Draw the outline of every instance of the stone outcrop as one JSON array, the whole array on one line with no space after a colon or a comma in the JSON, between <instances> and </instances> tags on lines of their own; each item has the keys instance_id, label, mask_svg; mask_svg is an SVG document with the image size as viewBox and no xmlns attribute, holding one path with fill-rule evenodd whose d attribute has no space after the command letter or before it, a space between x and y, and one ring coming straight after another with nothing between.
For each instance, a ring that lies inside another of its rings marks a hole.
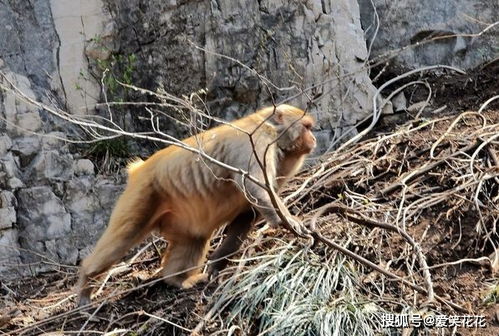
<instances>
[{"instance_id":1,"label":"stone outcrop","mask_svg":"<svg viewBox=\"0 0 499 336\"><path fill-rule=\"evenodd\" d=\"M108 177L96 174L94 165L89 159L79 158L80 154L70 152L68 144L61 140L68 135L70 128L63 132L50 130L62 128L62 124L51 123L38 108L24 102L9 92L3 92L0 108L0 115L6 122L0 126L0 206L0 273L3 278L13 278L53 269L58 265L74 265L83 256L87 254L91 244L100 234L104 227L116 197L123 188L124 176ZM37 98L41 88L33 89L28 77L2 70L8 79L30 97Z\"/></svg>"},{"instance_id":2,"label":"stone outcrop","mask_svg":"<svg viewBox=\"0 0 499 336\"><path fill-rule=\"evenodd\" d=\"M372 56L393 55L395 64L407 69L417 68L421 66L439 64L451 65L465 69L470 69L499 57L498 47L499 25L497 21L499 17L499 2L495 0L444 0L440 1L424 0L402 0L396 1L374 0L358 0L361 10L362 26L366 30L368 43L372 43ZM379 29L376 35L376 13L379 18ZM488 27L496 22L495 27ZM412 47L400 49L412 45Z\"/></svg>"},{"instance_id":3,"label":"stone outcrop","mask_svg":"<svg viewBox=\"0 0 499 336\"><path fill-rule=\"evenodd\" d=\"M114 0L104 0L116 24L116 34L120 52L129 55L135 55L141 76L137 78L140 86L154 88L161 85L169 92L187 95L202 88L207 88L207 103L212 113L232 120L254 110L260 106L289 99L290 103L307 108L316 115L321 129L318 133L319 145L324 151L332 139L341 134L343 129L349 127L368 115L374 90L365 67L367 53L357 3L349 0L321 1L317 0L299 1L270 0L254 1L232 0L206 1L164 1L160 0L123 2Z\"/></svg>"}]
</instances>

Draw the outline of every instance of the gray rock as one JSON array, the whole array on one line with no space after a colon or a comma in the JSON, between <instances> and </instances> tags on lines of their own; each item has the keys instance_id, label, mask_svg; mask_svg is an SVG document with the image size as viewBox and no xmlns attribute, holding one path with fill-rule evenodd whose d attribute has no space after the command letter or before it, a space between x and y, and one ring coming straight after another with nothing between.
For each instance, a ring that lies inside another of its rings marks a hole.
<instances>
[{"instance_id":1,"label":"gray rock","mask_svg":"<svg viewBox=\"0 0 499 336\"><path fill-rule=\"evenodd\" d=\"M38 112L36 111L29 111L34 108L32 107L29 108L31 109L23 113L18 112L17 116L16 125L17 125L21 128L21 132L25 131L24 130L32 132L36 132L40 130L42 125L42 122Z\"/></svg>"},{"instance_id":2,"label":"gray rock","mask_svg":"<svg viewBox=\"0 0 499 336\"><path fill-rule=\"evenodd\" d=\"M18 222L20 231L20 235L28 241L44 241L50 239L60 238L64 237L71 232L71 219L65 208L63 203L52 191L50 187L46 186L40 186L20 190L18 194L19 209L18 216Z\"/></svg>"},{"instance_id":3,"label":"gray rock","mask_svg":"<svg viewBox=\"0 0 499 336\"><path fill-rule=\"evenodd\" d=\"M19 207L18 214L19 244L23 248L20 255L22 262L32 264L30 271L34 274L53 269L52 261L57 261L64 263L75 263L78 250L73 241L71 226L71 216L66 210L63 203L52 191L50 187L44 186L39 186L20 190L18 194Z\"/></svg>"},{"instance_id":4,"label":"gray rock","mask_svg":"<svg viewBox=\"0 0 499 336\"><path fill-rule=\"evenodd\" d=\"M50 87L50 79L47 74L52 75L56 67L55 61L57 58L57 46L59 42L53 25L50 4L50 0L40 0L35 2L21 1L0 2L0 27L2 37L0 40L0 54L7 67L12 71L19 74L29 75L35 91L43 92Z\"/></svg>"},{"instance_id":5,"label":"gray rock","mask_svg":"<svg viewBox=\"0 0 499 336\"><path fill-rule=\"evenodd\" d=\"M66 183L66 192L64 201L72 217L72 225L74 236L74 245L79 249L88 250L87 247L91 247L100 236L107 223L115 201L123 189L123 185L118 185L98 175L97 179L91 176L85 176L70 181ZM86 251L82 254L86 256Z\"/></svg>"},{"instance_id":6,"label":"gray rock","mask_svg":"<svg viewBox=\"0 0 499 336\"><path fill-rule=\"evenodd\" d=\"M93 164L90 160L86 159L80 159L75 162L74 166L74 170L75 174L79 176L82 175L93 175L94 173L94 169L95 169Z\"/></svg>"},{"instance_id":7,"label":"gray rock","mask_svg":"<svg viewBox=\"0 0 499 336\"><path fill-rule=\"evenodd\" d=\"M394 112L392 101L384 101L384 100L380 98L377 103L380 104L380 102L384 103L384 104L381 109L381 114L386 115L393 114Z\"/></svg>"},{"instance_id":8,"label":"gray rock","mask_svg":"<svg viewBox=\"0 0 499 336\"><path fill-rule=\"evenodd\" d=\"M27 136L23 137L15 138L13 142L12 148L11 150L17 155L21 156L22 159L26 159L27 162L32 156L37 153L40 149L40 138L37 136Z\"/></svg>"},{"instance_id":9,"label":"gray rock","mask_svg":"<svg viewBox=\"0 0 499 336\"><path fill-rule=\"evenodd\" d=\"M12 177L16 177L20 176L19 163L19 159L12 154L14 153L9 152L1 158L0 159L0 167L1 167L0 171L3 171L6 175L6 176L10 178Z\"/></svg>"},{"instance_id":10,"label":"gray rock","mask_svg":"<svg viewBox=\"0 0 499 336\"><path fill-rule=\"evenodd\" d=\"M95 211L98 204L95 196L92 192L92 181L88 179L82 178L77 179L72 179L66 183L66 187L64 201L68 210L75 216L80 216L86 212L91 212Z\"/></svg>"},{"instance_id":11,"label":"gray rock","mask_svg":"<svg viewBox=\"0 0 499 336\"><path fill-rule=\"evenodd\" d=\"M109 17L108 13L103 7L102 0L86 0L82 2L67 0L50 1L53 24L59 38L58 43L58 53L59 61L57 65L60 79L60 85L64 91L65 103L65 108L74 114L93 114L95 110L95 103L99 102L100 86L100 75L95 79L89 72L88 66L89 56L101 60L106 60L110 55L111 50L106 42L112 31L112 25L106 24ZM89 52L85 55L85 44L89 44ZM100 50L101 45L104 49Z\"/></svg>"},{"instance_id":12,"label":"gray rock","mask_svg":"<svg viewBox=\"0 0 499 336\"><path fill-rule=\"evenodd\" d=\"M16 177L9 178L6 184L8 188L12 190L16 190L25 186L25 184L20 179Z\"/></svg>"},{"instance_id":13,"label":"gray rock","mask_svg":"<svg viewBox=\"0 0 499 336\"><path fill-rule=\"evenodd\" d=\"M190 94L206 87L208 92L207 101L212 114L230 119L239 117L271 103L272 98L279 102L291 97L290 103L306 108L316 116L323 131L331 140L333 128L349 127L368 115L371 109L371 98L374 91L365 66L367 54L358 6L355 1L343 0L327 1L315 0L301 1L265 0L259 1L225 0L209 2L174 2L166 3L162 0L148 1L146 7L142 1L125 4L116 0L104 0L114 15L118 32L116 38L120 43L120 49L126 55L135 55L137 72L135 78L139 86L155 89L160 86L177 95ZM167 130L173 134L186 135L178 130Z\"/></svg>"},{"instance_id":14,"label":"gray rock","mask_svg":"<svg viewBox=\"0 0 499 336\"><path fill-rule=\"evenodd\" d=\"M65 189L65 182L61 181L59 182L51 182L50 185L52 190L57 197L62 199L64 197Z\"/></svg>"},{"instance_id":15,"label":"gray rock","mask_svg":"<svg viewBox=\"0 0 499 336\"><path fill-rule=\"evenodd\" d=\"M43 150L52 150L56 149L60 151L64 150L65 148L64 147L65 143L62 139L66 139L68 135L62 132L48 132L41 140L41 145Z\"/></svg>"},{"instance_id":16,"label":"gray rock","mask_svg":"<svg viewBox=\"0 0 499 336\"><path fill-rule=\"evenodd\" d=\"M9 152L0 159L0 185L11 190L14 190L24 186L24 183L20 180L20 176L21 172L19 168L20 164L19 163L19 158L13 155L12 152Z\"/></svg>"},{"instance_id":17,"label":"gray rock","mask_svg":"<svg viewBox=\"0 0 499 336\"><path fill-rule=\"evenodd\" d=\"M43 151L39 153L33 161L29 169L28 176L29 176L38 180L61 181L69 180L73 175L73 157L69 154L61 154L57 151L51 150L49 151Z\"/></svg>"},{"instance_id":18,"label":"gray rock","mask_svg":"<svg viewBox=\"0 0 499 336\"><path fill-rule=\"evenodd\" d=\"M12 145L12 140L7 135L4 135L0 136L0 157L4 156L7 152L7 151L11 149Z\"/></svg>"},{"instance_id":19,"label":"gray rock","mask_svg":"<svg viewBox=\"0 0 499 336\"><path fill-rule=\"evenodd\" d=\"M372 6L374 2L380 21L379 30L373 43L372 56L377 57L410 45L420 43L396 55L395 62L405 68L416 68L427 65L442 64L451 65L466 69L474 67L484 62L497 58L498 37L498 26L479 36L471 36L479 33L486 28L486 23L496 22L499 15L499 2L495 0L444 0L440 1L424 0L404 0L396 1L374 0L359 0L361 11L362 26L366 31L368 43L372 42L375 29L374 21L375 13ZM441 36L458 35L458 36L442 39ZM433 38L438 38L431 42L427 42Z\"/></svg>"},{"instance_id":20,"label":"gray rock","mask_svg":"<svg viewBox=\"0 0 499 336\"><path fill-rule=\"evenodd\" d=\"M396 111L394 112L404 111L407 107L407 100L403 91L400 92L392 98L391 103L392 101L393 109Z\"/></svg>"},{"instance_id":21,"label":"gray rock","mask_svg":"<svg viewBox=\"0 0 499 336\"><path fill-rule=\"evenodd\" d=\"M5 208L3 207L8 207L12 206L13 207L17 207L17 199L16 199L14 194L11 191L3 190L4 191L0 191L0 207Z\"/></svg>"},{"instance_id":22,"label":"gray rock","mask_svg":"<svg viewBox=\"0 0 499 336\"><path fill-rule=\"evenodd\" d=\"M10 91L2 92L4 96L3 103L3 110L5 117L7 134L14 137L30 135L40 130L42 123L37 107L16 96L14 92ZM6 79L26 96L32 99L36 99L36 95L32 89L30 79L23 75L8 71L3 71Z\"/></svg>"},{"instance_id":23,"label":"gray rock","mask_svg":"<svg viewBox=\"0 0 499 336\"><path fill-rule=\"evenodd\" d=\"M11 226L16 223L16 211L14 207L7 207L5 208L0 208L0 230L13 227Z\"/></svg>"},{"instance_id":24,"label":"gray rock","mask_svg":"<svg viewBox=\"0 0 499 336\"><path fill-rule=\"evenodd\" d=\"M45 249L48 257L54 260L59 260L64 263L70 265L77 265L78 257L78 249L76 249L71 239L57 239L53 240L49 240L45 241Z\"/></svg>"},{"instance_id":25,"label":"gray rock","mask_svg":"<svg viewBox=\"0 0 499 336\"><path fill-rule=\"evenodd\" d=\"M4 230L0 231L0 254L1 258L0 267L0 273L3 279L8 280L18 278L26 274L24 269L15 265L21 264L20 254L18 240L18 234L17 230L12 229L10 230ZM14 264L14 267L10 266Z\"/></svg>"}]
</instances>

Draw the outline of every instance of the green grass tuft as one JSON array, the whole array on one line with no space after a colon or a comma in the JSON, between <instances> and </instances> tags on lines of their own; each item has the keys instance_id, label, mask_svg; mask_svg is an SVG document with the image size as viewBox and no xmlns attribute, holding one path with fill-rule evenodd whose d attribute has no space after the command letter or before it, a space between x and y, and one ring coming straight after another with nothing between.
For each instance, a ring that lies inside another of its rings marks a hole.
<instances>
[{"instance_id":1,"label":"green grass tuft","mask_svg":"<svg viewBox=\"0 0 499 336\"><path fill-rule=\"evenodd\" d=\"M282 243L269 254L263 254L239 262L259 261L250 268L246 268L222 283L214 295L213 302L220 316L226 323L226 328L237 328L247 333L262 335L350 335L373 335L388 334L389 330L380 329L378 314L384 311L375 304L363 297L359 290L356 272L344 257L333 252L325 256L321 256L294 243L286 244ZM240 265L235 267L241 269Z\"/></svg>"}]
</instances>

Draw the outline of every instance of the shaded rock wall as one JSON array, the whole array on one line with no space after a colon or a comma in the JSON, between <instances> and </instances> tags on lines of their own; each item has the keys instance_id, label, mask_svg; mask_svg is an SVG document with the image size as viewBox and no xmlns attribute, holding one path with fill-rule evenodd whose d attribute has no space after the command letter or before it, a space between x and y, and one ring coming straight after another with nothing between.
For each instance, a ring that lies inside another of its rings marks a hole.
<instances>
[{"instance_id":1,"label":"shaded rock wall","mask_svg":"<svg viewBox=\"0 0 499 336\"><path fill-rule=\"evenodd\" d=\"M142 87L156 88L161 85L169 92L187 95L202 88L208 88L207 103L212 113L230 119L234 119L272 102L295 96L290 103L307 108L316 115L321 127L319 138L322 149L346 127L354 124L368 114L374 89L363 66L367 56L363 32L360 27L359 10L357 3L349 0L331 1L295 1L273 0L251 1L239 0L193 1L134 0L130 1L104 0L116 25L117 48L122 54L136 56L137 81Z\"/></svg>"},{"instance_id":2,"label":"shaded rock wall","mask_svg":"<svg viewBox=\"0 0 499 336\"><path fill-rule=\"evenodd\" d=\"M52 117L45 112L21 100L11 93L0 91L0 273L2 278L13 278L54 268L55 263L74 265L81 256L87 254L90 242L98 236L104 227L116 196L123 187L123 176L110 177L96 175L93 163L70 151L67 143L59 139L78 132L76 128ZM106 15L101 2L66 0L12 1L0 2L0 70L5 77L29 97L80 114L94 113L94 105L100 98L98 81L90 76L84 50L85 44L98 32L105 31Z\"/></svg>"},{"instance_id":3,"label":"shaded rock wall","mask_svg":"<svg viewBox=\"0 0 499 336\"><path fill-rule=\"evenodd\" d=\"M11 93L4 93L0 108L0 117L6 121L0 127L0 228L0 275L7 277L16 277L52 269L56 263L73 265L84 255L88 253L89 243L99 235L105 225L116 196L123 188L124 176L108 176L96 175L94 164L90 160L82 158L81 154L71 152L67 143L61 140L72 130L68 127L66 129L62 123L52 123L42 111L18 99ZM31 88L29 79L19 74L9 72L6 77L31 97L39 97Z\"/></svg>"},{"instance_id":4,"label":"shaded rock wall","mask_svg":"<svg viewBox=\"0 0 499 336\"><path fill-rule=\"evenodd\" d=\"M426 65L443 64L456 66L466 70L499 57L499 24L482 34L481 32L499 19L499 2L495 0L444 0L440 1L424 0L404 0L396 1L374 0L359 0L361 11L362 25L366 32L370 44L376 32L374 4L379 18L379 30L373 43L372 56L385 55L390 52L419 42L420 45L409 48L400 53L396 53L395 63L405 68L415 68ZM442 36L457 35L449 39ZM426 40L437 38L429 44Z\"/></svg>"}]
</instances>

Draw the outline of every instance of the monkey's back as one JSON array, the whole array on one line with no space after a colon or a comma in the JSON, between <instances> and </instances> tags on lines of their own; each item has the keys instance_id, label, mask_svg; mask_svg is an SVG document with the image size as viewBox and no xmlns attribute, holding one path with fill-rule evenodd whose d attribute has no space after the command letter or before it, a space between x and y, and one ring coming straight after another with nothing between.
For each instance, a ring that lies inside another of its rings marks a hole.
<instances>
[{"instance_id":1,"label":"monkey's back","mask_svg":"<svg viewBox=\"0 0 499 336\"><path fill-rule=\"evenodd\" d=\"M217 227L232 219L239 213L249 207L249 203L235 181L240 175L222 167L199 154L176 146L169 146L156 153L141 164L136 165L129 173L129 179L127 188L153 188L164 205L163 211L167 210L170 214L168 220L171 226L186 228L188 234L196 234L203 235L211 232ZM241 167L248 166L250 155L240 155L252 149L248 139L240 136L240 132L224 125L208 131L199 136L194 136L182 141L187 145L193 148L201 150L208 156L233 167Z\"/></svg>"}]
</instances>

